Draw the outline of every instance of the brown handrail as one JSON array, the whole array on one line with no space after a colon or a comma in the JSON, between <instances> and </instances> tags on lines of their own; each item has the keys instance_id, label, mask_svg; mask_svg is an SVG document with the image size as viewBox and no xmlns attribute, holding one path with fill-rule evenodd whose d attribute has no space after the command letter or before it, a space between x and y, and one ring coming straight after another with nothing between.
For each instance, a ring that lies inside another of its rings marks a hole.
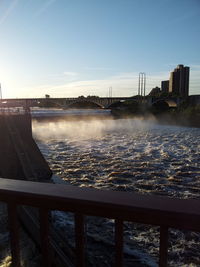
<instances>
[{"instance_id":1,"label":"brown handrail","mask_svg":"<svg viewBox=\"0 0 200 267\"><path fill-rule=\"evenodd\" d=\"M0 200L9 204L8 207L20 205L24 205L36 207L40 209L40 217L42 221L41 226L44 230L46 224L48 224L47 210L58 210L74 212L76 224L76 240L79 244L76 244L78 261L76 266L84 266L84 215L98 216L115 219L115 228L116 254L117 266L122 266L123 234L123 221L129 221L160 226L161 231L160 240L160 253L159 266L167 266L167 250L168 228L186 229L200 232L200 200L196 199L174 199L166 197L145 195L133 193L99 190L88 188L82 188L66 185L52 184L33 182L5 179L0 179ZM19 255L19 250L16 244L18 237L16 223L14 221L11 231L17 239L13 244L14 253L12 250L13 261L18 261ZM48 229L45 234L42 230L44 259L48 254L48 250L45 245L49 243ZM15 213L10 208L12 218L16 218Z\"/></svg>"}]
</instances>

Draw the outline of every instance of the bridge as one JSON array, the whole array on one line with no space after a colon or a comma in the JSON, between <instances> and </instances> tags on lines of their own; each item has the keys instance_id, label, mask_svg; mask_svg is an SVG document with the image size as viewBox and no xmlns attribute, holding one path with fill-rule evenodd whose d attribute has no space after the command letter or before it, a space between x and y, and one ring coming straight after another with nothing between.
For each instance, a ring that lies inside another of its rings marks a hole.
<instances>
[{"instance_id":1,"label":"bridge","mask_svg":"<svg viewBox=\"0 0 200 267\"><path fill-rule=\"evenodd\" d=\"M188 105L195 106L200 105L200 95L189 95L187 99L180 97L175 97L171 96L161 97L149 96L147 97L147 101L149 106L153 106L159 104L159 103L163 103L165 102L170 107L178 107L182 102L186 101Z\"/></svg>"},{"instance_id":2,"label":"bridge","mask_svg":"<svg viewBox=\"0 0 200 267\"><path fill-rule=\"evenodd\" d=\"M147 108L158 105L172 107L177 107L181 102L182 104L183 99L179 97L173 97L169 96L163 97L148 96L142 97L143 96L125 97L109 97L87 96L89 97L79 96L81 97L63 98L24 98L8 99L4 99L0 100L0 109L8 108L13 107L17 108L18 107L23 107L26 109L33 107L51 107L64 109L85 107L94 108L99 108L108 109L113 107L114 105L127 100L132 100L134 106L134 100L136 104L137 103L143 103Z\"/></svg>"},{"instance_id":3,"label":"bridge","mask_svg":"<svg viewBox=\"0 0 200 267\"><path fill-rule=\"evenodd\" d=\"M83 103L88 104L92 104L98 108L108 108L112 106L112 104L116 103L130 99L130 97L95 97L91 96L87 97L79 96L81 97L63 98L27 98L7 99L2 99L0 103L1 107L18 107L16 106L22 107L20 106L29 107L48 107L46 106L52 107L56 107L65 109L70 108L72 108L78 104L82 104Z\"/></svg>"},{"instance_id":4,"label":"bridge","mask_svg":"<svg viewBox=\"0 0 200 267\"><path fill-rule=\"evenodd\" d=\"M147 104L148 106L152 106L156 105L160 103L160 104L164 103L168 105L170 107L176 107L184 100L180 97L170 97L172 96L161 97L149 96L145 99L147 99Z\"/></svg>"}]
</instances>

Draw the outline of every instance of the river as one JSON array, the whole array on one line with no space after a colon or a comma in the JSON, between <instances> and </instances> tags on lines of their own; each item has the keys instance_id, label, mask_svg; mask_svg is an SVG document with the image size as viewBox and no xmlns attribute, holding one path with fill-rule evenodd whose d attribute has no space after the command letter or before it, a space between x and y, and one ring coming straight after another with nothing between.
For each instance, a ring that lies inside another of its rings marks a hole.
<instances>
[{"instance_id":1,"label":"river","mask_svg":"<svg viewBox=\"0 0 200 267\"><path fill-rule=\"evenodd\" d=\"M200 198L200 128L192 128L164 125L159 125L153 117L147 121L140 119L122 119L114 120L107 111L88 111L90 116L80 118L85 112L78 110L72 111L60 112L71 116L59 117L59 111L55 111L51 114L57 115L55 120L47 119L49 111L44 112L46 120L33 120L33 134L42 152L49 163L52 170L68 183L74 185L84 187L93 187L98 189L117 190L147 194L165 195L175 198ZM125 228L125 247L126 255L125 266L136 266L141 263L145 266L156 266L156 259L158 255L158 241L159 233L158 228L148 226L126 223ZM200 266L200 235L189 231L170 230L169 261L170 266ZM112 245L113 233L113 221L104 219L88 218L88 237L89 241L88 249L94 256L95 266L110 266L109 260L102 258L102 247L106 247L103 252L111 253L109 249ZM61 226L65 223L73 229L72 214L54 213L56 223ZM98 250L93 248L93 244L102 245ZM102 233L99 235L99 226L101 226ZM35 112L36 117L41 117L39 113ZM132 261L130 255L135 256Z\"/></svg>"}]
</instances>

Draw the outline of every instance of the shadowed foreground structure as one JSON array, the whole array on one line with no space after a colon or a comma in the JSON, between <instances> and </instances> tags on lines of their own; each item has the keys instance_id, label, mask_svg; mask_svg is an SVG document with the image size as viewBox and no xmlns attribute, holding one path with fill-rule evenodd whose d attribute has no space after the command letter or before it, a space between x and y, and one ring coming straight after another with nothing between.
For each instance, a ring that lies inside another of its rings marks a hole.
<instances>
[{"instance_id":1,"label":"shadowed foreground structure","mask_svg":"<svg viewBox=\"0 0 200 267\"><path fill-rule=\"evenodd\" d=\"M0 149L1 153L0 168L0 176L3 177L19 179L23 179L39 181L48 181L51 177L52 173L48 165L40 151L32 136L32 132L31 119L30 114L17 114L8 114L0 115Z\"/></svg>"},{"instance_id":2,"label":"shadowed foreground structure","mask_svg":"<svg viewBox=\"0 0 200 267\"><path fill-rule=\"evenodd\" d=\"M76 266L85 266L85 236L84 215L96 216L100 216L113 219L115 220L115 247L116 251L115 262L115 266L123 266L123 221L129 221L160 226L160 253L159 266L167 266L168 228L188 229L194 231L200 231L200 208L199 200L170 199L166 197L143 195L124 192L106 191L87 188L89 189L65 185L58 185L34 182L0 179L0 201L8 203L8 211L10 222L11 244L13 260L14 266L20 266L20 259L19 238L17 218L17 207L23 205L36 207L39 209L41 242L44 267L52 266L53 256L51 252L52 246L52 237L50 236L48 215L49 211L54 210L70 211L74 213L75 223L76 259Z\"/></svg>"}]
</instances>

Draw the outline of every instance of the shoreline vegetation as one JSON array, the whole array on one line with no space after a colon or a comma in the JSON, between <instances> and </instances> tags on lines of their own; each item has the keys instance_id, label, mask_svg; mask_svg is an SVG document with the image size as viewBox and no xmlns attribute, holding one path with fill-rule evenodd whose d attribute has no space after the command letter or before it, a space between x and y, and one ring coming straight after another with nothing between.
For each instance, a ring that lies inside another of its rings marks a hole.
<instances>
[{"instance_id":1,"label":"shoreline vegetation","mask_svg":"<svg viewBox=\"0 0 200 267\"><path fill-rule=\"evenodd\" d=\"M128 101L121 104L117 107L112 108L111 111L112 116L117 119L120 118L129 118L142 117L143 119L147 119L147 120L153 117L157 120L158 123L163 124L175 125L179 126L190 127L195 127L200 128L200 105L193 106L186 103L182 103L179 107L175 108L175 107L170 108L169 106L162 105L160 106L148 108L144 105L139 103Z\"/></svg>"}]
</instances>

